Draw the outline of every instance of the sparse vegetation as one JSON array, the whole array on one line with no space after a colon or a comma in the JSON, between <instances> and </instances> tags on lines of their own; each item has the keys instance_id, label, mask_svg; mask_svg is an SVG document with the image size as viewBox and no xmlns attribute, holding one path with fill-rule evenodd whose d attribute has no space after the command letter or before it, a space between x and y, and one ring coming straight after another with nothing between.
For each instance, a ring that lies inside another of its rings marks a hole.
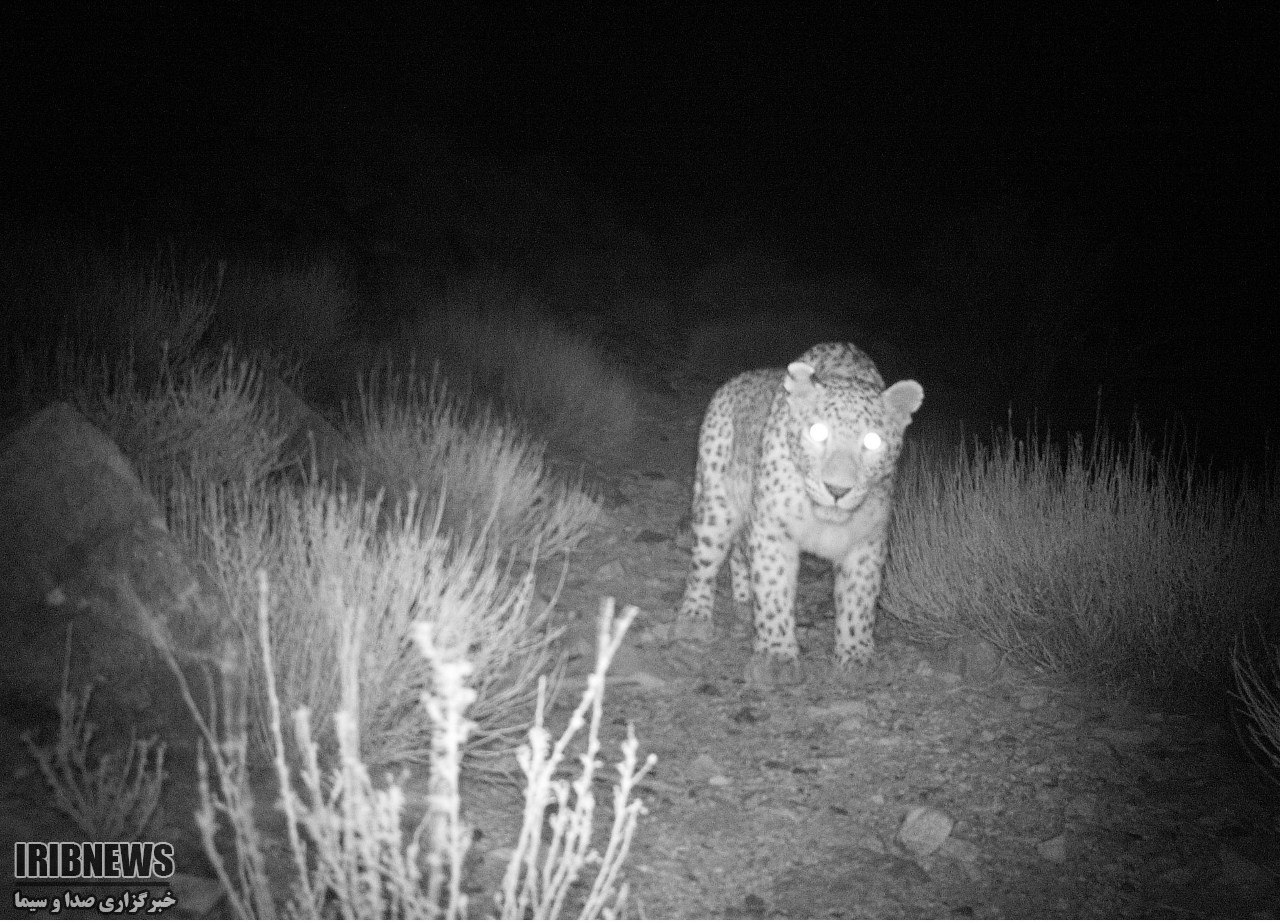
<instances>
[{"instance_id":1,"label":"sparse vegetation","mask_svg":"<svg viewBox=\"0 0 1280 923\"><path fill-rule=\"evenodd\" d=\"M33 408L53 400L67 401L117 444L144 477L159 479L152 486L163 496L169 478L176 472L215 483L232 482L260 483L281 465L281 449L288 436L286 424L264 398L264 374L257 362L237 356L229 347L218 353L183 357L182 350L171 351L167 340L158 340L153 360L144 364L130 346L116 353L96 345L91 349L65 338L54 346L10 344L0 363L18 403Z\"/></svg>"},{"instance_id":2,"label":"sparse vegetation","mask_svg":"<svg viewBox=\"0 0 1280 923\"><path fill-rule=\"evenodd\" d=\"M458 919L469 910L461 886L463 860L471 839L461 819L458 781L464 741L474 726L466 713L476 694L467 681L472 671L449 638L441 648L439 627L421 622L415 629L417 653L430 666L431 685L423 691L421 705L435 728L427 813L407 838L402 831L404 796L399 784L377 789L361 759L360 737L352 715L361 709L355 667L342 670L342 708L335 714L338 742L336 766L326 773L313 737L309 710L301 707L292 716L302 789L295 787L294 761L286 750L281 703L276 691L266 575L259 573L257 621L273 752L292 870L287 888L270 875L247 781L247 730L224 722L217 727L204 726L211 750L199 759L201 804L197 817L206 852L238 918L269 918ZM597 873L577 913L582 919L621 913L628 893L618 876L643 806L631 797L636 784L653 763L653 756L637 768L635 735L629 732L614 792L614 820L603 855L593 848L594 783L606 670L636 610L631 609L615 622L611 599L602 604L596 667L569 725L552 748L543 723L546 683L539 684L539 708L519 759L526 776L524 824L509 863L497 907L505 919L558 918L570 887L593 865ZM580 776L573 786L553 779L572 741L585 725L589 734ZM351 611L345 636L346 664L360 663L358 612ZM545 808L554 801L560 811L551 822L551 843L544 835ZM218 845L223 823L230 827L232 846ZM233 704L222 715L237 714Z\"/></svg>"},{"instance_id":3,"label":"sparse vegetation","mask_svg":"<svg viewBox=\"0 0 1280 923\"><path fill-rule=\"evenodd\" d=\"M140 740L133 736L127 746L95 752L94 741L97 727L87 718L92 691L88 686L77 693L70 692L64 672L63 688L57 704L59 724L53 743L37 745L29 733L23 734L23 740L52 792L57 809L72 819L88 838L99 841L133 841L141 838L157 807L166 775L164 767L165 743L154 738Z\"/></svg>"},{"instance_id":4,"label":"sparse vegetation","mask_svg":"<svg viewBox=\"0 0 1280 923\"><path fill-rule=\"evenodd\" d=\"M1193 682L1225 667L1234 631L1261 616L1280 590L1273 564L1280 480L1273 475L1264 485L1201 473L1188 455L1167 442L1159 454L1136 425L1124 446L1099 430L1088 451L1078 436L1063 455L1049 440L1017 439L1007 433L989 445L976 443L947 466L916 460L900 482L893 549L881 606L918 635L933 641L971 630L1020 660L1052 670L1164 687Z\"/></svg>"},{"instance_id":5,"label":"sparse vegetation","mask_svg":"<svg viewBox=\"0 0 1280 923\"><path fill-rule=\"evenodd\" d=\"M604 671L635 611L627 614L614 634L611 604L603 616L601 661L564 737L551 749L543 723L549 676L555 685L550 606L535 599L535 558L572 549L600 511L580 490L543 475L543 445L485 411L468 414L445 393L443 380L370 376L361 389L360 441L373 473L398 472L390 483L401 499L393 511L361 489L334 490L309 477L300 484L268 481L278 462L285 431L264 400L260 366L225 349L216 359L169 351L162 339L153 365L141 369L131 340L106 354L62 342L45 371L31 354L15 353L10 362L32 397L69 399L119 444L165 498L172 528L201 560L246 655L223 663L221 706L205 712L188 700L211 748L199 766L202 803L196 822L233 910L240 916L456 917L462 913L461 860L468 843L458 809L458 779L464 756L489 757L514 752L533 714L534 729L521 753L531 805L499 910L559 914L577 880L596 865L596 878L581 895L583 916L619 911L627 896L618 876L642 807L630 795L640 775L633 735L625 745L611 838L601 854L591 846ZM48 748L28 743L62 808L97 839L139 835L159 799L164 748L149 740L92 761L87 697L63 696L58 740ZM276 762L296 879L283 891L257 828L248 771L256 752ZM368 766L428 762L433 779L429 812L412 839L402 835L403 793L373 786ZM553 776L591 711L581 780L571 789ZM559 809L550 844L543 844L544 813L552 803ZM334 714L333 727L311 728L310 714ZM280 728L285 708L295 717L291 736ZM518 579L512 569L517 557L531 563Z\"/></svg>"},{"instance_id":6,"label":"sparse vegetation","mask_svg":"<svg viewBox=\"0 0 1280 923\"><path fill-rule=\"evenodd\" d=\"M304 705L316 714L334 714L341 705L344 636L353 606L363 610L359 671L360 711L350 713L358 726L363 757L372 764L427 760L430 749L430 723L416 702L431 678L426 664L412 649L412 626L424 621L437 627L439 644L474 663L479 697L472 714L482 731L471 739L476 751L491 754L512 748L526 719L537 675L550 669L554 636L548 625L549 609L535 598L532 569L517 581L482 535L449 538L413 496L384 518L380 498L369 500L356 491L335 493L312 480L301 487L215 487L188 481L173 499L173 526L206 561L231 620L253 649L257 591L251 575L264 567L271 576L274 595L271 610L276 676L280 697L289 713ZM268 750L266 678L255 670L251 699L256 743ZM332 744L333 736L325 729L319 738ZM249 656L251 671L261 657Z\"/></svg>"},{"instance_id":7,"label":"sparse vegetation","mask_svg":"<svg viewBox=\"0 0 1280 923\"><path fill-rule=\"evenodd\" d=\"M95 354L112 357L132 355L146 378L155 371L163 356L179 368L195 356L217 309L226 266L224 262L190 266L172 248L146 260L128 247L106 248L80 241L80 245L56 252L61 255L23 253L3 267L12 314L31 319L23 332L41 360L48 361L55 348L83 354L91 348Z\"/></svg>"},{"instance_id":8,"label":"sparse vegetation","mask_svg":"<svg viewBox=\"0 0 1280 923\"><path fill-rule=\"evenodd\" d=\"M577 487L550 476L544 468L545 446L511 422L499 420L487 411L466 417L460 404L451 397L436 369L429 377L419 376L412 362L402 373L384 365L361 382L359 422L350 426L353 441L365 452L367 465L402 495L416 489L431 505L440 507L446 531L473 535L483 531L501 548L552 555L570 550L585 538L588 528L600 518L600 506Z\"/></svg>"},{"instance_id":9,"label":"sparse vegetation","mask_svg":"<svg viewBox=\"0 0 1280 923\"><path fill-rule=\"evenodd\" d=\"M812 234L829 237L797 267L765 261L762 245L699 273L721 244L685 200L623 205L654 228L673 218L667 269L596 189L545 188L537 176L508 186L481 171L446 177L451 155L413 149L387 126L403 161L383 180L362 156L349 183L333 169L296 198L253 161L228 225L268 202L278 225L226 232L275 256L316 248L329 256L283 265L220 246L193 261L171 246L153 260L128 249L56 247L40 272L4 254L7 302L47 330L0 345L0 375L27 404L67 399L118 443L165 505L171 528L194 554L229 641L207 704L187 699L203 736L195 824L232 916L594 918L628 910L622 872L643 808L634 792L648 770L628 727L610 809L596 816L606 670L633 615L602 606L596 666L575 709L549 711L561 675L552 605L535 590L536 565L565 562L606 521L602 506L560 471L625 455L639 432L687 454L693 436L677 412L641 425L638 394L606 350L614 343L634 363L657 344L661 379L710 379L792 358L817 341L852 338L886 365L916 363L936 419L980 418L1008 395L1057 413L1086 380L1126 381L1124 325L1176 288L1214 305L1212 285L1111 289L1132 251L1107 242L1115 222L1099 211L1097 241L1037 243L1053 214L982 215L956 224L928 189L914 193L921 214L894 218L899 182L870 210L837 198L812 211ZM660 781L672 838L641 860L646 892L682 912L780 916L848 908L991 914L1000 907L943 892L962 871L972 895L998 880L1004 908L1062 915L1075 906L1135 908L1182 882L1272 885L1226 848L1200 808L1163 793L1126 802L1155 764L1176 777L1182 750L1158 755L1143 730L1172 741L1184 716L1165 708L1127 733L1051 696L1022 696L1004 715L1003 693L938 696L940 668L869 680L865 701L840 702L841 688L822 689L801 722L741 704L732 678L673 688L654 624L628 664L656 730L693 764ZM950 459L922 458L904 475L883 607L922 640L976 632L1019 661L1058 673L1164 686L1233 670L1250 740L1280 774L1280 654L1250 657L1230 639L1275 615L1278 478L1240 482L1206 473L1175 445L1161 450L1135 429L1128 441L1001 437ZM26 743L60 808L95 840L143 836L165 780L165 745L136 739L98 756L89 695L62 692L56 740ZM656 602L684 576L668 539L688 483L646 453L643 473L617 491L629 499L593 579L639 582ZM335 484L280 465L289 425L267 396L280 369L304 369L282 405L338 420L368 474L363 484ZM886 849L902 803L919 795L964 811L964 825L920 888ZM525 804L484 831L485 862L463 864L474 838L462 808L465 774L522 771ZM1054 904L1061 867L1096 848L1102 860L1082 870L1102 898ZM855 830L855 861L797 877L784 845L838 854ZM1145 387L1155 389L1190 336L1158 330ZM809 233L756 209L743 209L744 233L788 226L795 252ZM1231 279L1219 306L1266 291L1251 279ZM1207 772L1193 791L1219 794L1250 822L1247 796L1207 786ZM861 257L867 278L818 280L824 266L843 274ZM1203 373L1213 351L1189 350L1182 367ZM469 904L462 887L482 877L491 890ZM892 644L887 655L917 666L923 654ZM522 827L510 850L501 833L519 812ZM215 663L182 661L179 683ZM741 752L778 749L735 772ZM687 366L665 362L684 333ZM736 816L715 806L731 795L747 807ZM979 319L990 340L955 333ZM1200 836L1165 836L1185 819ZM545 723L569 720L558 739Z\"/></svg>"},{"instance_id":10,"label":"sparse vegetation","mask_svg":"<svg viewBox=\"0 0 1280 923\"><path fill-rule=\"evenodd\" d=\"M159 479L155 488L161 492L176 473L207 483L260 484L281 465L281 451L288 435L287 427L264 399L264 375L253 361L236 357L229 348L214 356L201 356L181 366L163 357L154 384L141 384L130 358L121 358L112 367L106 358L82 359L67 355L61 371L59 388L88 419L112 438L145 478Z\"/></svg>"},{"instance_id":11,"label":"sparse vegetation","mask_svg":"<svg viewBox=\"0 0 1280 923\"><path fill-rule=\"evenodd\" d=\"M1274 781L1280 784L1280 644L1273 644L1270 649L1270 662L1260 667L1238 643L1231 651L1231 664L1236 683L1236 696L1247 714L1249 739L1269 765L1264 767Z\"/></svg>"}]
</instances>

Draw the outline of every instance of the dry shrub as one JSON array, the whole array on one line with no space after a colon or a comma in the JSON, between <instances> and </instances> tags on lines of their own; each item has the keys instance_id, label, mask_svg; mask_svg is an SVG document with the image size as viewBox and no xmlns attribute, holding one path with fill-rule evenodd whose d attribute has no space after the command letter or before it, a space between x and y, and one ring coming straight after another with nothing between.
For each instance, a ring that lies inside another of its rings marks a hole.
<instances>
[{"instance_id":1,"label":"dry shrub","mask_svg":"<svg viewBox=\"0 0 1280 923\"><path fill-rule=\"evenodd\" d=\"M132 353L116 357L81 350L65 340L43 361L21 350L10 351L11 368L19 367L25 402L35 407L53 400L65 400L112 439L145 478L156 479L152 485L163 495L167 481L173 473L215 482L259 482L279 468L288 430L277 412L264 397L264 376L256 363L225 350L214 356L198 356L183 364L164 350L150 373L143 372Z\"/></svg>"},{"instance_id":2,"label":"dry shrub","mask_svg":"<svg viewBox=\"0 0 1280 923\"><path fill-rule=\"evenodd\" d=\"M67 249L28 261L22 266L5 266L6 287L19 303L10 307L29 317L26 334L42 340L45 350L60 342L113 358L131 354L148 374L164 354L179 365L194 356L216 310L226 266L224 262L194 266L182 264L173 249L147 260L127 248L105 248L81 241Z\"/></svg>"},{"instance_id":3,"label":"dry shrub","mask_svg":"<svg viewBox=\"0 0 1280 923\"><path fill-rule=\"evenodd\" d=\"M1236 696L1248 718L1246 733L1249 742L1267 764L1262 766L1274 782L1280 785L1280 643L1270 646L1270 663L1260 667L1239 642L1232 650L1231 664L1236 686Z\"/></svg>"},{"instance_id":4,"label":"dry shrub","mask_svg":"<svg viewBox=\"0 0 1280 923\"><path fill-rule=\"evenodd\" d=\"M1020 659L1049 669L1162 686L1190 683L1225 666L1234 632L1258 618L1280 590L1271 560L1277 534L1277 478L1264 485L1199 474L1187 452L1177 452L1170 441L1158 455L1135 424L1127 445L1120 445L1099 430L1088 453L1078 436L1064 453L1048 442L1004 437L991 445L978 444L944 465L917 458L900 482L891 556L881 606L920 636L936 640L973 630Z\"/></svg>"},{"instance_id":5,"label":"dry shrub","mask_svg":"<svg viewBox=\"0 0 1280 923\"><path fill-rule=\"evenodd\" d=\"M481 730L471 738L473 752L490 756L512 749L534 695L534 678L548 668L553 634L547 629L550 606L538 607L531 569L517 581L482 534L468 540L443 536L438 517L426 516L413 495L391 515L382 514L380 497L370 501L357 492L333 493L314 481L301 485L215 487L186 481L173 494L172 524L205 563L230 614L252 652L257 590L250 575L264 568L272 579L271 628L280 696L289 712L304 706L321 715L340 710L343 635L355 606L366 611L360 639L358 727L364 759L374 764L426 760L431 747L428 716L415 704L429 681L429 669L412 647L412 626L424 622L437 626L439 639L474 663L479 698L472 712ZM257 743L266 745L265 679L259 672L253 678L251 704ZM319 736L327 746L335 741L326 729Z\"/></svg>"},{"instance_id":6,"label":"dry shrub","mask_svg":"<svg viewBox=\"0 0 1280 923\"><path fill-rule=\"evenodd\" d=\"M524 434L517 425L499 420L487 411L467 418L435 370L428 378L419 377L412 362L402 374L384 366L360 382L360 425L352 426L354 442L365 452L369 467L402 495L415 488L429 503L440 506L446 532L474 535L483 523L490 539L503 548L552 555L568 551L580 543L600 516L600 506L575 485L548 474L544 466L545 444Z\"/></svg>"},{"instance_id":7,"label":"dry shrub","mask_svg":"<svg viewBox=\"0 0 1280 923\"><path fill-rule=\"evenodd\" d=\"M246 730L231 719L206 723L188 692L187 699L202 726L208 748L198 759L200 800L197 819L206 853L237 918L458 919L468 915L467 899L462 893L463 862L472 838L462 819L458 783L465 740L475 726L467 713L477 694L468 683L471 667L447 639L442 647L435 626L423 622L414 629L417 649L433 678L420 701L434 728L428 808L416 827L406 836L403 790L398 783L376 787L361 757L361 738L352 715L361 709L355 664L361 661L359 610L350 610L343 642L342 708L334 715L338 742L337 759L322 760L307 708L293 712L293 747L286 747L281 704L274 681L274 647L265 574L259 574L257 630L269 712L269 730L281 811L285 817L289 872L270 871L248 780ZM582 919L619 916L626 906L627 888L620 875L644 805L633 797L635 786L654 763L653 755L639 765L634 733L629 729L614 791L614 817L603 852L595 848L593 787L600 764L597 757L607 668L637 610L631 608L615 623L612 600L602 603L596 666L568 727L552 745L543 723L544 683L539 683L539 709L519 758L526 777L524 821L495 906L504 919L554 919L567 910ZM585 727L588 739L574 783L556 779L574 739ZM590 868L596 871L582 897L570 904L566 899ZM223 719L238 713L233 701L220 711ZM548 826L546 810L553 803L559 810Z\"/></svg>"},{"instance_id":8,"label":"dry shrub","mask_svg":"<svg viewBox=\"0 0 1280 923\"><path fill-rule=\"evenodd\" d=\"M88 687L74 694L68 689L68 677L64 671L62 691L57 704L59 728L52 744L37 745L29 733L24 733L23 740L54 795L54 807L73 820L91 840L112 842L140 840L158 806L166 773L164 768L165 744L155 738L139 739L134 734L126 746L103 751L93 745L97 727L88 717L92 689Z\"/></svg>"}]
</instances>

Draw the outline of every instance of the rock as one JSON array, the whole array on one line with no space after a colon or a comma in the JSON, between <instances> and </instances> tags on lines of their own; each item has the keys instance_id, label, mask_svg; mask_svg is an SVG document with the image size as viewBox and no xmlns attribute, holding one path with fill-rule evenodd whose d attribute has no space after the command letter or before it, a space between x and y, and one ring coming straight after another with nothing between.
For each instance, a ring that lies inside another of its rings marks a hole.
<instances>
[{"instance_id":1,"label":"rock","mask_svg":"<svg viewBox=\"0 0 1280 923\"><path fill-rule=\"evenodd\" d=\"M715 777L723 777L723 770L710 756L703 754L695 759L689 769L690 777L702 781L708 781Z\"/></svg>"},{"instance_id":2,"label":"rock","mask_svg":"<svg viewBox=\"0 0 1280 923\"><path fill-rule=\"evenodd\" d=\"M946 813L934 808L918 806L909 810L905 819L897 834L897 839L904 847L917 856L926 856L938 850L947 839L954 825L954 821Z\"/></svg>"},{"instance_id":3,"label":"rock","mask_svg":"<svg viewBox=\"0 0 1280 923\"><path fill-rule=\"evenodd\" d=\"M615 558L598 567L594 575L595 579L602 584L624 584L630 579L623 564L619 559Z\"/></svg>"},{"instance_id":4,"label":"rock","mask_svg":"<svg viewBox=\"0 0 1280 923\"><path fill-rule=\"evenodd\" d=\"M96 711L154 725L186 717L168 668L157 652L167 648L180 660L221 661L224 632L185 555L169 532L159 506L140 483L127 459L109 438L67 404L55 403L42 410L0 442L0 504L7 514L0 518L0 584L6 589L0 603L0 629L6 639L7 664L0 685L4 700L56 704L65 672L72 692L93 683Z\"/></svg>"},{"instance_id":5,"label":"rock","mask_svg":"<svg viewBox=\"0 0 1280 923\"><path fill-rule=\"evenodd\" d=\"M635 635L635 642L638 647L661 646L669 644L674 640L674 622L667 622L663 623L656 623L640 629ZM634 626L631 632L636 632Z\"/></svg>"},{"instance_id":6,"label":"rock","mask_svg":"<svg viewBox=\"0 0 1280 923\"><path fill-rule=\"evenodd\" d=\"M982 878L982 874L978 864L981 854L980 849L974 844L956 837L951 837L938 849L938 854L952 859L961 870L967 879L972 882L979 882Z\"/></svg>"},{"instance_id":7,"label":"rock","mask_svg":"<svg viewBox=\"0 0 1280 923\"><path fill-rule=\"evenodd\" d=\"M1067 843L1065 834L1061 834L1050 839L1038 843L1036 849L1043 859L1057 865L1065 863L1067 856Z\"/></svg>"}]
</instances>

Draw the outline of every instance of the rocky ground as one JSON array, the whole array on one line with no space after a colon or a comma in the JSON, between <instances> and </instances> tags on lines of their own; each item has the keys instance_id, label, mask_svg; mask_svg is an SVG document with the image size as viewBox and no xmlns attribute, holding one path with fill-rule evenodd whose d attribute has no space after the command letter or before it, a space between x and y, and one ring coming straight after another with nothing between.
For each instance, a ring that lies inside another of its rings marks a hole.
<instances>
[{"instance_id":1,"label":"rocky ground","mask_svg":"<svg viewBox=\"0 0 1280 923\"><path fill-rule=\"evenodd\" d=\"M797 611L808 679L800 687L764 692L748 689L741 679L750 644L723 587L718 604L720 638L704 648L671 643L670 628L688 559L680 522L687 515L696 429L714 382L671 376L654 384L638 429L646 435L628 462L590 472L609 512L600 534L572 559L561 605L580 614L572 621L570 687L591 661L595 615L602 595L642 610L610 676L604 761L611 767L628 721L659 763L640 791L647 806L628 864L631 915L660 918L1277 917L1280 912L1280 795L1244 757L1229 724L1193 705L1121 696L1019 671L979 642L936 651L914 645L889 623L878 625L879 654L872 669L848 678L831 671L832 621L829 568L806 560ZM4 722L0 813L6 840L79 838L52 807L17 737L21 729L48 716L7 715ZM476 780L466 791L467 816L481 833L467 870L474 915L486 916L519 814L519 788ZM195 789L179 746L160 827L179 847L181 905L172 913L190 917L223 914L189 820ZM422 779L409 784L412 806L424 803ZM601 804L608 802L607 776L596 793Z\"/></svg>"},{"instance_id":2,"label":"rocky ground","mask_svg":"<svg viewBox=\"0 0 1280 923\"><path fill-rule=\"evenodd\" d=\"M742 684L750 637L733 617L726 580L717 599L721 638L703 650L668 643L687 558L676 528L688 505L698 407L690 400L679 414L648 420L660 433L642 467L614 483L612 544L596 546L566 596L589 614L598 595L612 595L643 610L609 692L609 715L634 723L643 748L659 757L630 871L636 914L658 917L978 917L1274 917L1280 913L1280 795L1247 760L1229 723L1202 707L1081 688L1015 669L980 642L935 651L913 645L884 620L878 628L879 654L875 667L847 681L831 670L833 634L830 569L807 559L802 570L798 615L808 678L802 687L760 693Z\"/></svg>"}]
</instances>

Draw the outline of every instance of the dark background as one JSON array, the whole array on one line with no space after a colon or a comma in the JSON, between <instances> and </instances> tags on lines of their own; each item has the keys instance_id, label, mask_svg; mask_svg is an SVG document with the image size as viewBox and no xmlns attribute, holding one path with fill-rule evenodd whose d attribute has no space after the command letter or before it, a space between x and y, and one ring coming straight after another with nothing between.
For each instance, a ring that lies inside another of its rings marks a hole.
<instances>
[{"instance_id":1,"label":"dark background","mask_svg":"<svg viewBox=\"0 0 1280 923\"><path fill-rule=\"evenodd\" d=\"M287 12L250 3L121 5L113 9L36 3L11 6L4 47L7 223L16 227L63 215L105 226L131 221L130 204L161 189L181 197L193 223L225 189L270 189L275 198L339 196L363 175L412 173L414 156L439 138L599 194L623 222L643 233L679 275L746 245L780 255L799 278L869 276L902 293L893 330L935 408L975 421L1039 411L1071 428L1089 426L1101 387L1105 415L1122 428L1135 407L1149 427L1183 423L1212 457L1260 459L1276 422L1277 77L1280 13L1267 5L1033 4L1020 11L910 16L891 4L852 5L838 15L660 3L629 11L607 4L300 6ZM972 387L974 354L1006 367L988 388ZM1025 372L1009 355L1031 352Z\"/></svg>"}]
</instances>

